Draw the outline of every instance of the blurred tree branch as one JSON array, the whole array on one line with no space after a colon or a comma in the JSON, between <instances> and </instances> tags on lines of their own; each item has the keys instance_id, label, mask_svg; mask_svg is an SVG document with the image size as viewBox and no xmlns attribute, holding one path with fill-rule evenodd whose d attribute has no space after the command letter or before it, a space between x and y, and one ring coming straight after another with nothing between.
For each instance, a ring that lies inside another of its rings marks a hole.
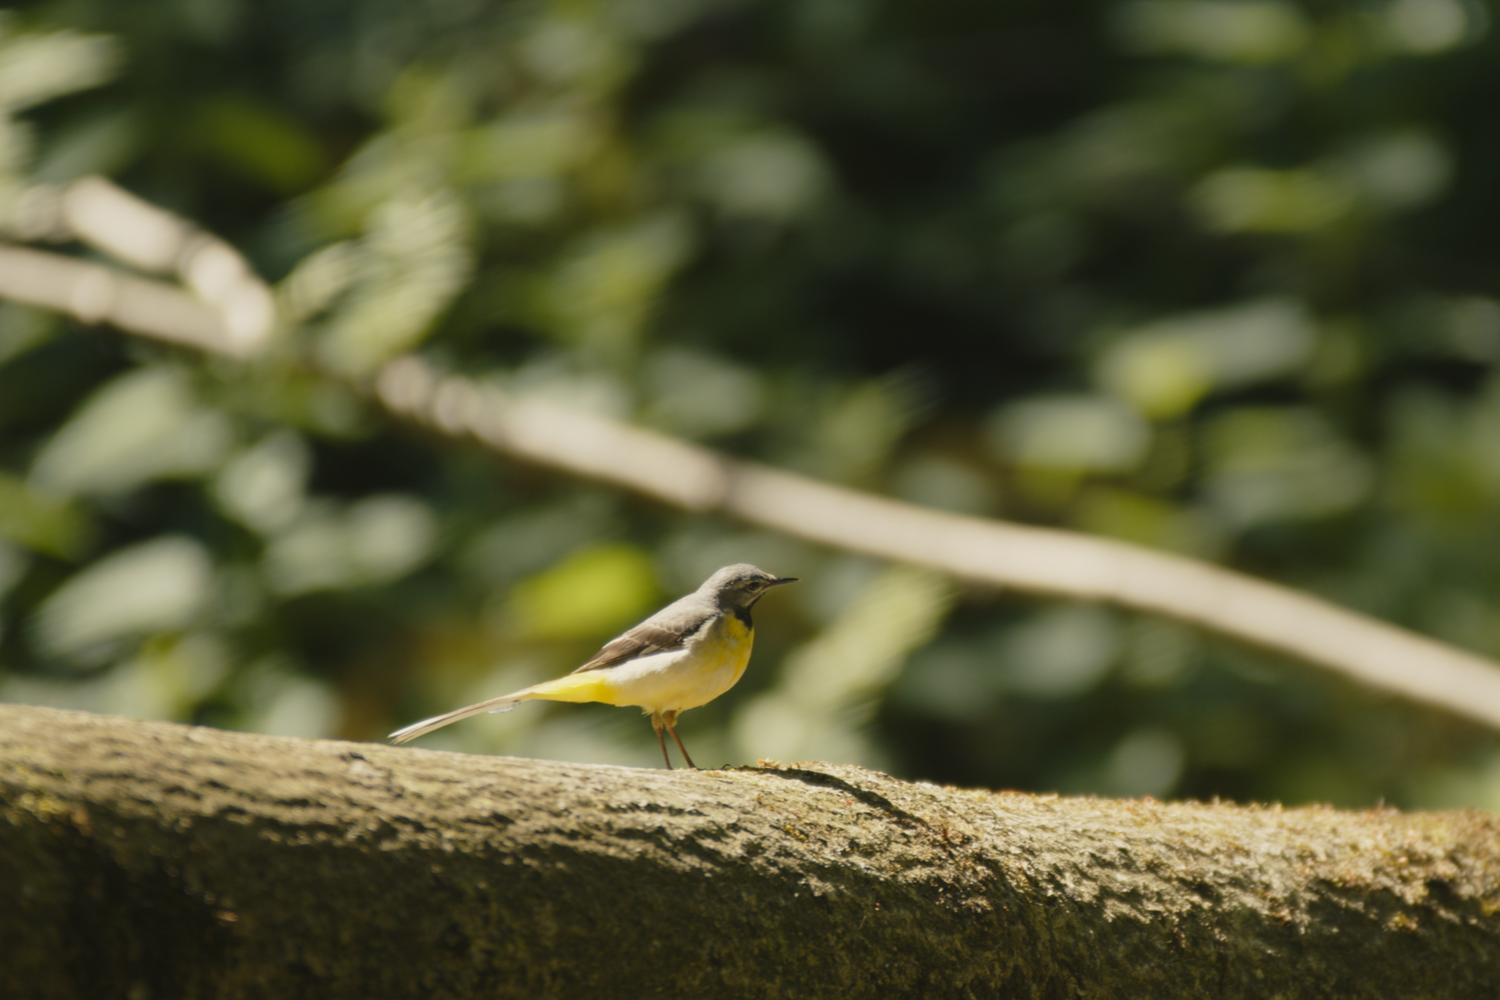
<instances>
[{"instance_id":1,"label":"blurred tree branch","mask_svg":"<svg viewBox=\"0 0 1500 1000\"><path fill-rule=\"evenodd\" d=\"M243 256L223 241L97 177L87 177L59 191L41 185L22 198L17 228L22 236L59 241L74 239L142 270L176 276L184 287L130 275L117 269L0 243L0 297L66 313L88 324L108 323L128 332L217 353L243 357L261 346L270 333L276 310L269 288L253 273Z\"/></svg>"},{"instance_id":2,"label":"blurred tree branch","mask_svg":"<svg viewBox=\"0 0 1500 1000\"><path fill-rule=\"evenodd\" d=\"M1109 539L941 512L809 479L614 421L519 399L460 375L441 375L413 355L388 362L374 380L374 397L391 412L451 436L470 436L502 454L609 483L694 512L718 512L832 547L927 566L979 583L1056 596L1105 601L1181 620L1342 674L1500 728L1500 664L1284 587L1204 563ZM0 295L211 352L243 356L264 342L274 325L274 299L228 245L100 180L92 177L37 203L23 232L58 240L70 234L133 265L181 276L185 289L52 254L0 245Z\"/></svg>"},{"instance_id":3,"label":"blurred tree branch","mask_svg":"<svg viewBox=\"0 0 1500 1000\"><path fill-rule=\"evenodd\" d=\"M968 995L1126 997L1475 997L1500 980L1500 820L1481 813L1346 812L967 792L902 782L862 768L804 765L693 772L576 765L261 736L4 704L0 709L0 882L14 888L0 915L0 954L17 995L41 998L85 995L238 996L638 996L644 989L679 996L783 996L792 980L799 996Z\"/></svg>"}]
</instances>

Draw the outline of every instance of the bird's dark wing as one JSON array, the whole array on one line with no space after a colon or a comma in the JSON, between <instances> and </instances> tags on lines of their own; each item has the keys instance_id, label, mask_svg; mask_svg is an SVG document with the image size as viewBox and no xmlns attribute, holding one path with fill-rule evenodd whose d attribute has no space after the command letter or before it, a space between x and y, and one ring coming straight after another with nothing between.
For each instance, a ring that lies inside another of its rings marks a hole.
<instances>
[{"instance_id":1,"label":"bird's dark wing","mask_svg":"<svg viewBox=\"0 0 1500 1000\"><path fill-rule=\"evenodd\" d=\"M701 628L710 615L705 614L668 625L662 625L649 621L636 626L607 644L587 662L573 672L576 673L609 668L643 656L682 647L688 639Z\"/></svg>"}]
</instances>

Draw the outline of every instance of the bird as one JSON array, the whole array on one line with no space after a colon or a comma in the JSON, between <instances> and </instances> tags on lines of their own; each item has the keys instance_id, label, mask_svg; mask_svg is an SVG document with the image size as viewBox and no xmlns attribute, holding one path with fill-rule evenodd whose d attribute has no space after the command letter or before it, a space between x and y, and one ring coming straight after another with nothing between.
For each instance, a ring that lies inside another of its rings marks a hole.
<instances>
[{"instance_id":1,"label":"bird","mask_svg":"<svg viewBox=\"0 0 1500 1000\"><path fill-rule=\"evenodd\" d=\"M754 633L751 609L770 588L794 582L799 578L775 576L746 562L717 569L697 590L681 598L604 645L592 658L568 675L417 722L391 733L388 739L399 745L462 719L485 712L506 712L522 701L600 702L617 706L638 706L650 717L668 770L673 768L663 732L671 734L689 768L697 769L675 728L679 713L705 704L729 690L742 677L750 657Z\"/></svg>"}]
</instances>

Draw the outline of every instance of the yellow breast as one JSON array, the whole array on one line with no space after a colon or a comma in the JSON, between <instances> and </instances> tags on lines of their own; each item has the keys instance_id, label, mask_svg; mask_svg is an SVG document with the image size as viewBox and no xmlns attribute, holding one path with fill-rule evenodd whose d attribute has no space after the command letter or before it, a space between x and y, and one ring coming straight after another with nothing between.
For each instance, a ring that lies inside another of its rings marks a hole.
<instances>
[{"instance_id":1,"label":"yellow breast","mask_svg":"<svg viewBox=\"0 0 1500 1000\"><path fill-rule=\"evenodd\" d=\"M660 708L683 710L703 705L729 690L742 676L749 662L753 641L753 630L732 615L725 615L692 643L688 653L671 673L671 690L658 694Z\"/></svg>"},{"instance_id":2,"label":"yellow breast","mask_svg":"<svg viewBox=\"0 0 1500 1000\"><path fill-rule=\"evenodd\" d=\"M753 629L745 624L737 617L730 615L721 619L720 626L723 636L720 655L722 659L722 665L730 671L731 677L724 690L737 683L748 665L753 643Z\"/></svg>"}]
</instances>

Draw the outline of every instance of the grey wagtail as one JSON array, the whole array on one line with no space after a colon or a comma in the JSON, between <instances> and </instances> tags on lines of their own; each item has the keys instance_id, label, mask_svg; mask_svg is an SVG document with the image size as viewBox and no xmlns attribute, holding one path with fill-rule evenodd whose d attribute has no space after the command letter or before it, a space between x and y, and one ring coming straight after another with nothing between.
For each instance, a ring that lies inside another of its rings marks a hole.
<instances>
[{"instance_id":1,"label":"grey wagtail","mask_svg":"<svg viewBox=\"0 0 1500 1000\"><path fill-rule=\"evenodd\" d=\"M797 580L777 577L744 562L719 569L694 592L686 595L605 645L587 662L567 676L420 721L390 734L393 743L403 743L449 724L483 712L506 712L523 700L598 702L618 706L639 706L650 715L668 770L672 767L662 731L670 732L688 766L697 769L675 729L679 713L703 705L729 690L743 675L750 657L754 633L751 609L768 589Z\"/></svg>"}]
</instances>

